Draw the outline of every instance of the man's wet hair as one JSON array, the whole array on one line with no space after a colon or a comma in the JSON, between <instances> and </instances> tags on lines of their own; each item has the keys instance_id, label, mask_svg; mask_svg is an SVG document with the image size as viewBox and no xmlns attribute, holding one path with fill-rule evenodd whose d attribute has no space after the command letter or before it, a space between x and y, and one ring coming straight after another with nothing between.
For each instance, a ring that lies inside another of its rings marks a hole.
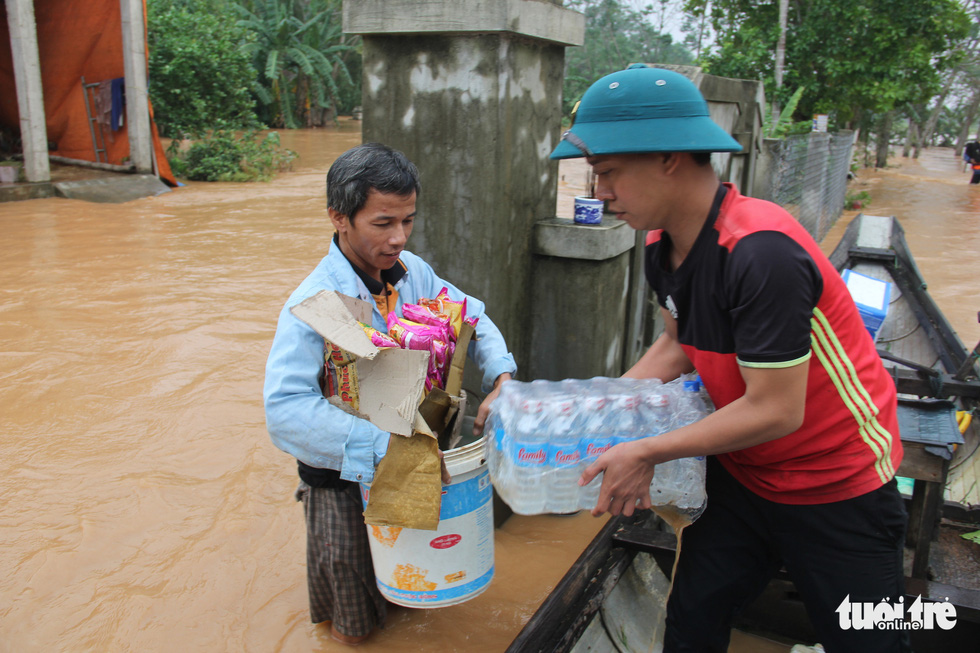
<instances>
[{"instance_id":1,"label":"man's wet hair","mask_svg":"<svg viewBox=\"0 0 980 653\"><path fill-rule=\"evenodd\" d=\"M709 165L711 161L711 152L689 152L692 159L698 167L704 167ZM658 153L663 157L665 161L669 153Z\"/></svg>"},{"instance_id":2,"label":"man's wet hair","mask_svg":"<svg viewBox=\"0 0 980 653\"><path fill-rule=\"evenodd\" d=\"M699 166L703 167L710 164L711 156L711 152L692 152L691 155L695 163Z\"/></svg>"},{"instance_id":3,"label":"man's wet hair","mask_svg":"<svg viewBox=\"0 0 980 653\"><path fill-rule=\"evenodd\" d=\"M364 143L341 154L331 166L326 176L327 192L327 206L346 216L351 222L365 204L369 193L372 189L382 193L398 195L404 197L421 191L418 169L403 153L380 143Z\"/></svg>"}]
</instances>

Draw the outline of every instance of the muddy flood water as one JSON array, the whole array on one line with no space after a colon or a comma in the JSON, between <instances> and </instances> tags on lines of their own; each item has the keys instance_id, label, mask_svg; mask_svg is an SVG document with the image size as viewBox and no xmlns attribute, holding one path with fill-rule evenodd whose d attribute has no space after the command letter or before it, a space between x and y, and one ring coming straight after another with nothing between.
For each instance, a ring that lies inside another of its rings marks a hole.
<instances>
[{"instance_id":1,"label":"muddy flood water","mask_svg":"<svg viewBox=\"0 0 980 653\"><path fill-rule=\"evenodd\" d=\"M309 624L305 575L305 536L300 507L291 497L297 481L295 461L274 447L266 434L261 399L264 366L281 303L325 253L330 231L324 208L324 173L335 156L360 141L359 125L348 121L336 129L282 133L283 144L301 154L293 170L266 184L192 184L161 196L114 205L51 198L0 204L0 494L0 651L341 651L325 629ZM571 517L511 517L496 534L496 577L486 593L466 603L438 610L395 610L386 628L359 650L394 652L503 651L605 521L582 514ZM867 213L898 215L933 295L966 342L980 338L975 312L980 306L980 187L967 187L968 176L948 150L932 150L918 162L861 176L873 199ZM583 170L570 168L561 189L563 200L582 191ZM738 650L763 650L761 642Z\"/></svg>"}]
</instances>

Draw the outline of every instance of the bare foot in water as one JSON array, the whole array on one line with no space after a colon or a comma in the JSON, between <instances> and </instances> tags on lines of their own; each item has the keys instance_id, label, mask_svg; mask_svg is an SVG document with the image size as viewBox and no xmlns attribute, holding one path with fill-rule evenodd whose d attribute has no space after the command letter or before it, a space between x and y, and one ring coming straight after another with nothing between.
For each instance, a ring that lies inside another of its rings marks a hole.
<instances>
[{"instance_id":1,"label":"bare foot in water","mask_svg":"<svg viewBox=\"0 0 980 653\"><path fill-rule=\"evenodd\" d=\"M335 626L332 625L330 630L331 636L334 640L349 646L354 646L358 645L370 637L370 633L359 636L352 636L346 635L337 630Z\"/></svg>"}]
</instances>

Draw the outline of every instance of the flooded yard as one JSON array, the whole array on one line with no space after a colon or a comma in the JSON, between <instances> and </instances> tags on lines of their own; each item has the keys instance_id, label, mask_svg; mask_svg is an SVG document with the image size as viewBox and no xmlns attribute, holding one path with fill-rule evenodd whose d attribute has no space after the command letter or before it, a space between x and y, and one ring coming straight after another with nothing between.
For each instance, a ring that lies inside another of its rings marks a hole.
<instances>
[{"instance_id":1,"label":"flooded yard","mask_svg":"<svg viewBox=\"0 0 980 653\"><path fill-rule=\"evenodd\" d=\"M283 144L301 154L293 169L267 184L193 183L160 196L111 206L54 198L0 204L0 404L0 490L5 498L0 513L0 651L332 651L344 649L308 620L305 571L305 536L300 507L291 497L297 481L295 461L272 445L266 432L261 397L265 361L283 301L326 251L331 232L325 209L324 174L335 156L360 141L359 124L348 122L333 130L283 132ZM512 517L496 534L496 576L487 593L465 604L437 610L395 610L387 628L360 650L420 652L503 651L605 521L581 514L571 517ZM977 315L980 304L980 191L948 150L930 150L920 161L861 175L857 183L871 192L870 214L898 216L933 296L968 346L980 339ZM584 190L585 169L574 161L562 169L560 205ZM831 232L825 245L830 252L851 213Z\"/></svg>"}]
</instances>

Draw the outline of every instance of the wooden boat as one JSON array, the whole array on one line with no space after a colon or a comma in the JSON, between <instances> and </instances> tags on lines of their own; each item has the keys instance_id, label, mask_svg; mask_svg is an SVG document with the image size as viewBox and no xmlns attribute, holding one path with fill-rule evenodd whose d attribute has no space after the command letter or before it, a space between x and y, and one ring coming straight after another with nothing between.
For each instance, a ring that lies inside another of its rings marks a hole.
<instances>
[{"instance_id":1,"label":"wooden boat","mask_svg":"<svg viewBox=\"0 0 980 653\"><path fill-rule=\"evenodd\" d=\"M958 622L954 629L909 632L916 651L975 650L980 637L980 568L975 565L956 575L939 577L930 566L930 555L936 556L940 531L958 527L963 531L980 529L980 508L944 500L944 490L951 471L968 474L980 455L973 456L980 440L976 424L961 438L955 419L956 410L974 410L980 401L977 365L978 347L968 352L929 295L906 242L902 228L895 218L860 215L853 220L830 259L840 271L849 270L892 283L888 312L875 341L883 360L893 377L901 398L902 439L906 454L898 475L914 481L908 501L910 525L906 551L906 600L947 600L955 606ZM660 651L664 610L677 541L670 527L648 510L633 515L611 518L516 637L508 652ZM781 571L735 624L737 629L786 643L816 643L816 637L789 578Z\"/></svg>"}]
</instances>

